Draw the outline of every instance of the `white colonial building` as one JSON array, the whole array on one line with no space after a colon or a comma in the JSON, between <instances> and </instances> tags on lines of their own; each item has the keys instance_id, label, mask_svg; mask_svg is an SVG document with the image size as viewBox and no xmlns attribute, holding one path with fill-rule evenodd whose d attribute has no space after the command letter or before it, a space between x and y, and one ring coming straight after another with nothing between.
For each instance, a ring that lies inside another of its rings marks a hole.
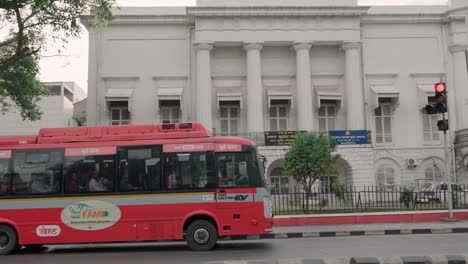
<instances>
[{"instance_id":1,"label":"white colonial building","mask_svg":"<svg viewBox=\"0 0 468 264\"><path fill-rule=\"evenodd\" d=\"M468 4L466 0L453 0L446 6L358 6L356 0L199 0L196 7L168 8L122 8L114 11L115 19L108 28L101 32L90 30L89 65L89 92L87 100L87 125L110 125L167 122L200 121L216 134L244 136L256 140L268 161L267 176L273 187L286 186L290 180L281 173L286 146L264 146L264 131L331 131L335 130L370 131L370 140L364 144L339 146L341 158L337 165L340 175L349 185L396 185L423 180L440 180L443 176L445 157L442 136L437 130L437 116L428 116L422 110L433 93L433 85L441 80L448 84L450 108L450 127L452 131L468 129L468 83L466 49L467 42L464 9L456 9ZM468 182L468 167L457 165L457 181Z\"/></svg>"},{"instance_id":2,"label":"white colonial building","mask_svg":"<svg viewBox=\"0 0 468 264\"><path fill-rule=\"evenodd\" d=\"M40 120L36 121L23 120L18 110L14 110L0 115L0 135L30 135L37 134L41 128L64 127L74 126L74 122L72 118L73 114L73 103L80 101L86 97L86 93L74 82L45 82L44 84L49 88L51 93L50 96L44 97L38 102L39 107L43 114Z\"/></svg>"}]
</instances>

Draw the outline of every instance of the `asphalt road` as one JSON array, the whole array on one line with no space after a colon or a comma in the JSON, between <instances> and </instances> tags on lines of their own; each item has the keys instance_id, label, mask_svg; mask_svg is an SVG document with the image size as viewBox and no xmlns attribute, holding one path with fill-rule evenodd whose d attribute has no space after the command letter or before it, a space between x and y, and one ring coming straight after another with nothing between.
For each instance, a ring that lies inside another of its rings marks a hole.
<instances>
[{"instance_id":1,"label":"asphalt road","mask_svg":"<svg viewBox=\"0 0 468 264\"><path fill-rule=\"evenodd\" d=\"M43 264L75 264L79 263L120 264L191 263L202 263L211 261L230 260L269 260L289 258L355 257L404 256L462 254L468 252L468 234L445 234L443 235L412 235L382 236L344 237L333 237L290 239L265 240L257 241L228 241L220 243L216 250L208 252L193 252L187 249L184 243L119 244L58 246L49 247L43 252L38 252L23 250L15 255L0 257L0 263Z\"/></svg>"}]
</instances>

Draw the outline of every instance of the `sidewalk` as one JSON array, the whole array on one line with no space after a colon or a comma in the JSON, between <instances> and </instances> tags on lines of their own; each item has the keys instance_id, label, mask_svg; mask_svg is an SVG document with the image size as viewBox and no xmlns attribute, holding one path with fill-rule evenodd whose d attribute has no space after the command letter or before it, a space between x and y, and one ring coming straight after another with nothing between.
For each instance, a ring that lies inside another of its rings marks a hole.
<instances>
[{"instance_id":1,"label":"sidewalk","mask_svg":"<svg viewBox=\"0 0 468 264\"><path fill-rule=\"evenodd\" d=\"M439 221L427 222L395 223L383 223L359 224L307 225L277 226L273 227L273 233L264 235L242 236L232 236L226 239L231 240L258 239L280 239L285 238L330 237L355 236L388 235L435 234L468 233L468 220L463 220L459 222L443 222Z\"/></svg>"},{"instance_id":2,"label":"sidewalk","mask_svg":"<svg viewBox=\"0 0 468 264\"><path fill-rule=\"evenodd\" d=\"M299 238L324 237L362 236L379 235L389 235L432 234L466 233L468 233L468 221L462 221L460 222L441 222L419 223L396 223L374 224L326 225L289 226L279 227L274 227L272 234L247 236L233 236L226 239L230 240L261 239L276 239Z\"/></svg>"},{"instance_id":3,"label":"sidewalk","mask_svg":"<svg viewBox=\"0 0 468 264\"><path fill-rule=\"evenodd\" d=\"M464 221L460 222L455 222L451 223L445 222L416 223L398 223L376 224L362 224L340 225L320 225L296 226L274 227L274 234L301 233L310 233L333 232L374 232L378 231L381 232L391 230L400 230L404 231L421 230L445 230L454 229L457 231L461 229L466 229L468 233L468 221Z\"/></svg>"},{"instance_id":4,"label":"sidewalk","mask_svg":"<svg viewBox=\"0 0 468 264\"><path fill-rule=\"evenodd\" d=\"M450 223L446 222L416 223L400 223L378 224L364 224L342 225L319 225L299 226L277 227L274 228L273 234L258 236L259 239L275 238L276 239L286 238L329 237L356 236L381 235L398 235L421 234L438 234L461 233L468 233L468 221L464 221L460 222L454 222Z\"/></svg>"}]
</instances>

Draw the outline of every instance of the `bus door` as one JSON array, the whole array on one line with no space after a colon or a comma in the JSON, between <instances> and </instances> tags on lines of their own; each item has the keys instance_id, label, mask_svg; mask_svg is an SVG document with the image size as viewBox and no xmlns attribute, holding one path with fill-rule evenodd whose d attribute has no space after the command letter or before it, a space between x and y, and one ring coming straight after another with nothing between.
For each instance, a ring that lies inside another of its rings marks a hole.
<instances>
[{"instance_id":1,"label":"bus door","mask_svg":"<svg viewBox=\"0 0 468 264\"><path fill-rule=\"evenodd\" d=\"M217 164L218 186L216 193L217 208L250 208L254 207L254 197L256 189L254 188L250 188L251 184L250 174L251 168L251 158L248 152L232 152L230 153L217 153L216 157L217 159Z\"/></svg>"}]
</instances>

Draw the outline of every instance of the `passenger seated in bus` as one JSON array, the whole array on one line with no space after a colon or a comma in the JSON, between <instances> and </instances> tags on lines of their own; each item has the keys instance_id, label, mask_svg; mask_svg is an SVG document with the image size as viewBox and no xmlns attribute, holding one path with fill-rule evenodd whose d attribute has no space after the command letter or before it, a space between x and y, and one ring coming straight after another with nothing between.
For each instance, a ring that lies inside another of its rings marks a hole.
<instances>
[{"instance_id":1,"label":"passenger seated in bus","mask_svg":"<svg viewBox=\"0 0 468 264\"><path fill-rule=\"evenodd\" d=\"M99 182L106 187L107 190L109 190L113 189L114 183L112 180L113 171L110 169L105 169L101 171L101 177L99 178Z\"/></svg>"},{"instance_id":2,"label":"passenger seated in bus","mask_svg":"<svg viewBox=\"0 0 468 264\"><path fill-rule=\"evenodd\" d=\"M89 172L85 170L80 170L79 174L78 172L79 184L79 191L82 192L88 192L89 190L88 184L89 182L90 176L90 172Z\"/></svg>"},{"instance_id":3,"label":"passenger seated in bus","mask_svg":"<svg viewBox=\"0 0 468 264\"><path fill-rule=\"evenodd\" d=\"M27 183L23 181L18 173L13 173L11 174L12 186L12 191L15 193L20 194L27 193L29 192Z\"/></svg>"},{"instance_id":4,"label":"passenger seated in bus","mask_svg":"<svg viewBox=\"0 0 468 264\"><path fill-rule=\"evenodd\" d=\"M236 179L235 182L236 186L246 186L250 183L249 182L248 176L244 174L240 174Z\"/></svg>"},{"instance_id":5,"label":"passenger seated in bus","mask_svg":"<svg viewBox=\"0 0 468 264\"><path fill-rule=\"evenodd\" d=\"M222 170L218 171L218 183L220 187L225 187L232 186L233 184L233 178L229 176L227 176L227 173L225 169L220 169Z\"/></svg>"},{"instance_id":6,"label":"passenger seated in bus","mask_svg":"<svg viewBox=\"0 0 468 264\"><path fill-rule=\"evenodd\" d=\"M31 186L31 193L36 194L42 194L51 193L54 191L54 187L49 185L48 183L47 174L39 173L33 173L32 176L33 180Z\"/></svg>"},{"instance_id":7,"label":"passenger seated in bus","mask_svg":"<svg viewBox=\"0 0 468 264\"><path fill-rule=\"evenodd\" d=\"M80 186L77 174L73 172L70 177L66 189L67 193L78 193L80 190Z\"/></svg>"},{"instance_id":8,"label":"passenger seated in bus","mask_svg":"<svg viewBox=\"0 0 468 264\"><path fill-rule=\"evenodd\" d=\"M107 190L112 189L112 185L113 185L112 181L109 179L111 178L108 171L104 171L99 179L99 183L103 185L106 189Z\"/></svg>"},{"instance_id":9,"label":"passenger seated in bus","mask_svg":"<svg viewBox=\"0 0 468 264\"><path fill-rule=\"evenodd\" d=\"M100 182L100 178L99 174L95 171L91 173L91 178L88 184L88 188L90 192L104 192L109 190L101 183Z\"/></svg>"},{"instance_id":10,"label":"passenger seated in bus","mask_svg":"<svg viewBox=\"0 0 468 264\"><path fill-rule=\"evenodd\" d=\"M0 185L0 194L7 194L9 190L9 186L10 174L8 173L7 172L4 176Z\"/></svg>"}]
</instances>

